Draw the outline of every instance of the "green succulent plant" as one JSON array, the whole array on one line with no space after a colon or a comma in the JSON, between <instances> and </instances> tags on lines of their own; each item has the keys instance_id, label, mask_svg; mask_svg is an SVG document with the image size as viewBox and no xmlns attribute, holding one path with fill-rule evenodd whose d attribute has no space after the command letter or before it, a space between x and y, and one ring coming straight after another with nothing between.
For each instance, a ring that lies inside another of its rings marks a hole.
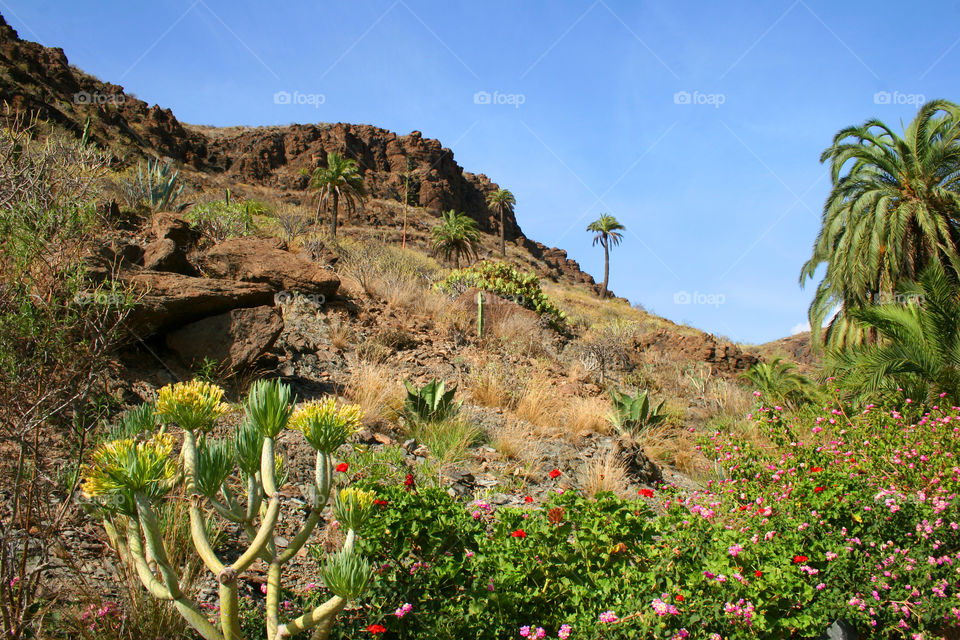
<instances>
[{"instance_id":1,"label":"green succulent plant","mask_svg":"<svg viewBox=\"0 0 960 640\"><path fill-rule=\"evenodd\" d=\"M408 420L423 422L441 422L457 414L461 406L461 402L455 402L456 384L447 389L444 381L435 379L422 387L418 388L408 380L404 381L407 393L404 403L404 412Z\"/></svg>"},{"instance_id":2,"label":"green succulent plant","mask_svg":"<svg viewBox=\"0 0 960 640\"><path fill-rule=\"evenodd\" d=\"M662 401L657 407L652 409L647 390L631 395L612 388L609 393L613 406L613 410L608 418L617 431L624 435L635 436L650 426L655 426L665 421L667 417L666 413L661 411L665 403Z\"/></svg>"},{"instance_id":3,"label":"green succulent plant","mask_svg":"<svg viewBox=\"0 0 960 640\"><path fill-rule=\"evenodd\" d=\"M268 640L280 640L312 629L314 638L328 638L336 617L351 599L359 597L372 579L370 566L355 549L358 530L370 515L374 494L349 488L339 490L332 509L346 533L341 550L329 556L319 548L311 550L318 559L318 572L334 595L295 619L280 620L283 567L304 548L321 521L333 487L334 452L360 424L363 416L357 406L340 406L331 397L294 408L289 386L273 380L254 383L245 402L246 418L237 426L232 437L213 439L208 434L227 407L222 403L223 389L197 380L161 388L155 410L149 404L126 414L117 432L127 436L100 444L91 456L91 463L84 468L82 491L103 518L103 525L114 545L130 558L136 574L152 597L171 602L188 623L204 640L242 640L238 577L259 559L267 565L265 636ZM181 589L181 572L171 562L164 540L160 501L184 494L189 501L190 533L195 551L219 584L219 623L213 622ZM287 427L299 430L316 449L313 483L304 494L310 510L295 535L281 549L275 541L281 501L276 488L286 483L287 473L283 459L275 450L275 438ZM222 558L214 547L208 520L211 513L238 526L248 540L238 557ZM175 424L184 430L180 456L174 455L174 437L165 427ZM156 431L145 440L142 433ZM182 484L184 492L171 491ZM164 426L156 430L158 418Z\"/></svg>"}]
</instances>

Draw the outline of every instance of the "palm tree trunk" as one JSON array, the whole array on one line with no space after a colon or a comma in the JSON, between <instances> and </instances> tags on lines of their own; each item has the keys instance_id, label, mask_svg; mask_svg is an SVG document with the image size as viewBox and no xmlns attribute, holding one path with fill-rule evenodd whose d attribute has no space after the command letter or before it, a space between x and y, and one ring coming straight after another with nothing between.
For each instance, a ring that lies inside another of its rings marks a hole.
<instances>
[{"instance_id":1,"label":"palm tree trunk","mask_svg":"<svg viewBox=\"0 0 960 640\"><path fill-rule=\"evenodd\" d=\"M323 204L324 201L322 196L318 193L318 202L316 214L315 219L315 228L319 226Z\"/></svg>"},{"instance_id":2,"label":"palm tree trunk","mask_svg":"<svg viewBox=\"0 0 960 640\"><path fill-rule=\"evenodd\" d=\"M609 275L609 259L608 244L605 239L602 243L604 250L605 259L604 272L604 276L600 298L602 300L606 298Z\"/></svg>"},{"instance_id":3,"label":"palm tree trunk","mask_svg":"<svg viewBox=\"0 0 960 640\"><path fill-rule=\"evenodd\" d=\"M505 212L501 207L499 220L500 226L500 248L501 256L504 257L506 256L505 245Z\"/></svg>"},{"instance_id":4,"label":"palm tree trunk","mask_svg":"<svg viewBox=\"0 0 960 640\"><path fill-rule=\"evenodd\" d=\"M338 195L335 190L332 194L332 214L330 228L332 237L335 238L337 234L338 220Z\"/></svg>"}]
</instances>

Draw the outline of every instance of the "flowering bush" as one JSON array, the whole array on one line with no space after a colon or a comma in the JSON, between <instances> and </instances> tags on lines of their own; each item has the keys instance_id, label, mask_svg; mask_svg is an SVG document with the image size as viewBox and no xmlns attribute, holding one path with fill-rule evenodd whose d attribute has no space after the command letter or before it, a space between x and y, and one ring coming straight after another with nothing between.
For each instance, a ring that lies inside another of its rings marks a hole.
<instances>
[{"instance_id":1,"label":"flowering bush","mask_svg":"<svg viewBox=\"0 0 960 640\"><path fill-rule=\"evenodd\" d=\"M861 634L884 638L934 638L960 627L960 463L960 408L933 407L927 412L908 402L912 414L870 406L855 414L834 403L821 412L790 416L780 408L761 407L753 416L758 437L740 438L717 433L703 441L703 450L716 456L721 478L694 493L667 486L627 501L605 494L592 501L567 491L542 504L497 508L481 500L463 506L436 489L408 491L402 486L377 488L379 503L363 548L379 568L372 598L374 617L362 623L383 625L391 637L515 638L520 637L601 638L702 638L817 637L839 617L848 620ZM401 618L392 614L398 603L412 603L415 612ZM656 515L646 506L652 500L662 507Z\"/></svg>"}]
</instances>

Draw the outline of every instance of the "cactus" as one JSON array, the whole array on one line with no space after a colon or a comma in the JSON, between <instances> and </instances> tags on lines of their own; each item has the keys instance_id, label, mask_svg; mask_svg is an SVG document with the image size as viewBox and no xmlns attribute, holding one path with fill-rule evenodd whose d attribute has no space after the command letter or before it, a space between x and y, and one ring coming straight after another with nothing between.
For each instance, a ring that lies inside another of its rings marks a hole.
<instances>
[{"instance_id":1,"label":"cactus","mask_svg":"<svg viewBox=\"0 0 960 640\"><path fill-rule=\"evenodd\" d=\"M478 313L477 320L477 326L478 338L482 339L483 335L484 321L484 300L482 291L478 291L477 296Z\"/></svg>"},{"instance_id":2,"label":"cactus","mask_svg":"<svg viewBox=\"0 0 960 640\"><path fill-rule=\"evenodd\" d=\"M435 379L418 389L408 380L404 381L407 392L407 396L404 403L404 411L408 420L424 422L439 422L458 414L461 404L453 401L456 390L456 384L452 385L450 389L446 390L444 381Z\"/></svg>"},{"instance_id":3,"label":"cactus","mask_svg":"<svg viewBox=\"0 0 960 640\"><path fill-rule=\"evenodd\" d=\"M217 419L230 409L222 402L223 390L207 382L194 381L162 387L155 406L130 412L118 433L125 436L98 446L84 472L83 492L100 514L111 542L131 561L142 583L154 598L171 601L190 626L207 640L242 640L239 619L238 578L258 558L268 565L265 624L267 640L281 640L313 628L315 638L327 638L336 617L350 600L361 596L373 576L369 565L355 550L357 533L370 516L374 495L349 487L335 492L332 513L347 531L342 549L330 555L311 549L319 564L319 575L333 594L325 603L284 624L279 621L282 569L305 545L320 522L333 490L334 453L361 425L360 407L339 405L332 397L294 407L289 386L278 381L254 382L244 404L245 416L231 438L214 439L209 434ZM180 578L164 547L157 507L181 483L188 497L191 535L195 551L219 583L220 623L213 625L180 588ZM300 431L316 451L313 482L307 500L311 511L286 548L278 549L273 539L281 509L277 489L283 482L283 464L275 452L275 440L286 429ZM211 513L240 526L247 536L247 546L236 560L228 563L218 555L208 536L207 518ZM173 425L184 431L179 460L174 454Z\"/></svg>"},{"instance_id":4,"label":"cactus","mask_svg":"<svg viewBox=\"0 0 960 640\"><path fill-rule=\"evenodd\" d=\"M635 436L647 427L659 424L666 419L667 414L660 412L666 402L661 402L655 409L651 409L647 391L639 392L634 396L612 389L609 394L613 404L613 412L607 417L612 425L623 435Z\"/></svg>"}]
</instances>

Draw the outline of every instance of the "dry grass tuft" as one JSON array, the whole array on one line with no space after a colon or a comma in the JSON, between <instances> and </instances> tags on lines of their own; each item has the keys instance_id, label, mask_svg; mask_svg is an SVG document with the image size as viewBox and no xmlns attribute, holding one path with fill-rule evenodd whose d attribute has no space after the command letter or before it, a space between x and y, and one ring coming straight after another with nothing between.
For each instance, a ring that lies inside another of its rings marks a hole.
<instances>
[{"instance_id":1,"label":"dry grass tuft","mask_svg":"<svg viewBox=\"0 0 960 640\"><path fill-rule=\"evenodd\" d=\"M668 465L694 478L702 478L708 476L712 468L712 463L697 450L695 434L688 429L672 423L667 423L646 429L636 436L636 440L651 460L662 465Z\"/></svg>"},{"instance_id":2,"label":"dry grass tuft","mask_svg":"<svg viewBox=\"0 0 960 640\"><path fill-rule=\"evenodd\" d=\"M549 337L542 328L538 319L512 305L493 305L485 321L485 338L489 336L498 341L509 349L529 357L539 357L547 353L547 347L551 342Z\"/></svg>"},{"instance_id":3,"label":"dry grass tuft","mask_svg":"<svg viewBox=\"0 0 960 640\"><path fill-rule=\"evenodd\" d=\"M577 480L580 487L587 495L595 496L601 492L611 492L620 497L626 497L629 493L626 466L621 456L617 450L611 449L595 456L581 466L577 473Z\"/></svg>"},{"instance_id":4,"label":"dry grass tuft","mask_svg":"<svg viewBox=\"0 0 960 640\"><path fill-rule=\"evenodd\" d=\"M475 371L468 381L467 391L471 400L479 406L508 409L513 402L509 389L509 382L502 366L496 363L490 363Z\"/></svg>"},{"instance_id":5,"label":"dry grass tuft","mask_svg":"<svg viewBox=\"0 0 960 640\"><path fill-rule=\"evenodd\" d=\"M391 421L395 419L402 407L404 396L404 391L401 385L393 379L392 372L387 367L374 363L359 361L353 364L350 377L347 383L345 391L346 396L361 406L366 422Z\"/></svg>"},{"instance_id":6,"label":"dry grass tuft","mask_svg":"<svg viewBox=\"0 0 960 640\"><path fill-rule=\"evenodd\" d=\"M354 344L356 337L355 332L348 322L339 314L329 315L326 321L325 326L327 339L333 347L341 350L346 349Z\"/></svg>"},{"instance_id":7,"label":"dry grass tuft","mask_svg":"<svg viewBox=\"0 0 960 640\"><path fill-rule=\"evenodd\" d=\"M587 397L572 396L566 402L563 411L565 430L568 434L581 437L591 432L607 434L611 428L607 415L611 410L610 402L605 396Z\"/></svg>"},{"instance_id":8,"label":"dry grass tuft","mask_svg":"<svg viewBox=\"0 0 960 640\"><path fill-rule=\"evenodd\" d=\"M559 396L557 390L546 376L534 374L525 381L514 411L516 416L546 430L551 431L557 428L561 422L563 402Z\"/></svg>"},{"instance_id":9,"label":"dry grass tuft","mask_svg":"<svg viewBox=\"0 0 960 640\"><path fill-rule=\"evenodd\" d=\"M528 480L536 476L540 471L546 456L543 441L539 439L527 424L520 420L508 420L505 424L488 432L488 439L491 445L502 455L506 458L513 461L518 465L513 472L515 476Z\"/></svg>"}]
</instances>

